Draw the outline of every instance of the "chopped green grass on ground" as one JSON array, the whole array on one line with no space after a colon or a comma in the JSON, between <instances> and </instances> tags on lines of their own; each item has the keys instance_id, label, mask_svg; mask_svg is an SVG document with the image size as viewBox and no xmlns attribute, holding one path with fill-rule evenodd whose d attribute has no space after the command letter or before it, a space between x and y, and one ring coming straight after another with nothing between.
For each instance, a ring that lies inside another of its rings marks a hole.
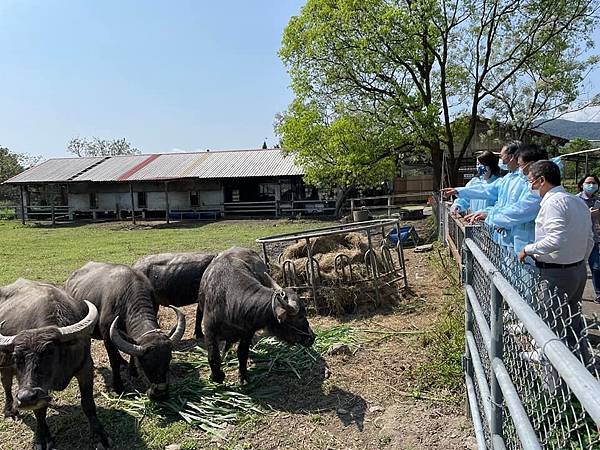
<instances>
[{"instance_id":1,"label":"chopped green grass on ground","mask_svg":"<svg viewBox=\"0 0 600 450\"><path fill-rule=\"evenodd\" d=\"M306 348L298 345L292 346L284 344L272 337L264 337L251 348L250 359L253 365L249 370L251 381L248 385L229 384L221 385L198 379L198 369L208 369L207 351L200 347L196 347L187 353L175 353L175 362L184 363L191 369L190 374L172 385L169 400L156 403L151 401L143 394L131 394L118 397L104 395L114 406L126 412L141 421L146 420L172 421L181 419L205 432L217 434L231 424L235 424L247 416L265 414L260 402L277 394L278 385L265 390L265 383L260 382L270 375L277 375L300 379L315 366L330 349L337 345L345 345L352 349L356 349L362 341L361 332L348 326L339 326L324 330L316 330L316 340L312 348ZM227 368L237 367L237 360L233 352L229 352L223 364Z\"/></svg>"}]
</instances>

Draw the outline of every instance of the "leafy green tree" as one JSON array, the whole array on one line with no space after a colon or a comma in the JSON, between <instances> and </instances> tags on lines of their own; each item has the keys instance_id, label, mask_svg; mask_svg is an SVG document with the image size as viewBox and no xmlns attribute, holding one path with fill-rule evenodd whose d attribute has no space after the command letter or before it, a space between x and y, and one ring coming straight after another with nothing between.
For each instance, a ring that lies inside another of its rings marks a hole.
<instances>
[{"instance_id":1,"label":"leafy green tree","mask_svg":"<svg viewBox=\"0 0 600 450\"><path fill-rule=\"evenodd\" d=\"M523 129L528 128L534 119L563 113L581 93L581 83L597 58L584 59L579 56L592 46L590 35L596 23L597 0L308 0L298 16L291 19L285 30L280 55L290 74L295 95L304 103L315 102L326 110L343 105L345 109L368 115L382 127L397 127L414 142L414 149L427 148L436 181L440 182L443 153L447 152L450 180L454 184L463 157L475 134L478 115L489 114ZM456 136L453 123L457 117L467 117L467 123Z\"/></svg>"},{"instance_id":2,"label":"leafy green tree","mask_svg":"<svg viewBox=\"0 0 600 450\"><path fill-rule=\"evenodd\" d=\"M396 135L396 129L383 127L369 115L353 111L341 110L332 111L322 108L314 102L305 103L297 99L292 102L287 112L279 116L276 125L276 131L282 138L283 150L295 154L296 162L304 167L306 181L315 186L327 189L337 188L336 215L338 215L348 194L353 188L370 187L391 179L395 176L398 153L402 147L409 145Z\"/></svg>"},{"instance_id":3,"label":"leafy green tree","mask_svg":"<svg viewBox=\"0 0 600 450\"><path fill-rule=\"evenodd\" d=\"M30 166L36 164L41 158L28 155L11 152L7 147L0 147L0 183L20 173ZM4 186L0 185L0 201L16 202L18 200L17 191L13 188L9 186Z\"/></svg>"},{"instance_id":4,"label":"leafy green tree","mask_svg":"<svg viewBox=\"0 0 600 450\"><path fill-rule=\"evenodd\" d=\"M142 152L136 148L132 147L130 143L124 138L111 140L107 140L94 137L90 139L89 138L77 138L73 138L67 145L67 151L81 157L109 156L126 155L132 155L139 154Z\"/></svg>"}]
</instances>

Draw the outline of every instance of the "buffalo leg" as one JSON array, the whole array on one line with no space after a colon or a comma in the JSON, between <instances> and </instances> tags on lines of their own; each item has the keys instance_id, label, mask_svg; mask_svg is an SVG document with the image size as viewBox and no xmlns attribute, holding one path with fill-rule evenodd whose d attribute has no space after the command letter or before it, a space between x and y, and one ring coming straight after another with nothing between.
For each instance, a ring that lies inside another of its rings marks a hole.
<instances>
[{"instance_id":1,"label":"buffalo leg","mask_svg":"<svg viewBox=\"0 0 600 450\"><path fill-rule=\"evenodd\" d=\"M88 420L90 427L90 431L93 442L96 444L96 449L101 448L100 444L105 448L110 447L109 439L102 425L98 419L96 413L96 407L93 395L93 364L90 356L88 357L86 362L83 367L76 376L78 381L81 399L81 403L82 409Z\"/></svg>"},{"instance_id":2,"label":"buffalo leg","mask_svg":"<svg viewBox=\"0 0 600 450\"><path fill-rule=\"evenodd\" d=\"M105 338L104 342L107 352L112 371L113 377L113 381L112 383L114 391L118 394L123 393L124 389L122 380L120 372L120 368L121 364L127 364L120 354L117 348L113 345L111 341Z\"/></svg>"},{"instance_id":3,"label":"buffalo leg","mask_svg":"<svg viewBox=\"0 0 600 450\"><path fill-rule=\"evenodd\" d=\"M18 412L14 405L12 392L13 374L13 370L10 368L0 369L0 376L3 388L5 392L5 397L4 418L14 418L18 417Z\"/></svg>"},{"instance_id":4,"label":"buffalo leg","mask_svg":"<svg viewBox=\"0 0 600 450\"><path fill-rule=\"evenodd\" d=\"M201 325L203 318L203 308L199 303L197 307L195 324L194 333L194 337L197 339L202 339L203 335L202 327Z\"/></svg>"},{"instance_id":5,"label":"buffalo leg","mask_svg":"<svg viewBox=\"0 0 600 450\"><path fill-rule=\"evenodd\" d=\"M225 377L224 373L221 369L221 357L219 347L219 342L216 336L211 333L207 333L205 336L205 344L207 348L208 358L209 364L211 371L211 380L217 383L222 383Z\"/></svg>"},{"instance_id":6,"label":"buffalo leg","mask_svg":"<svg viewBox=\"0 0 600 450\"><path fill-rule=\"evenodd\" d=\"M247 367L247 362L249 353L249 349L252 341L252 336L246 336L240 340L237 350L237 355L239 363L239 376L241 384L248 382Z\"/></svg>"},{"instance_id":7,"label":"buffalo leg","mask_svg":"<svg viewBox=\"0 0 600 450\"><path fill-rule=\"evenodd\" d=\"M47 406L34 410L34 414L36 419L37 427L35 434L35 443L34 448L37 450L54 450L54 441L52 437L48 426L46 422Z\"/></svg>"},{"instance_id":8,"label":"buffalo leg","mask_svg":"<svg viewBox=\"0 0 600 450\"><path fill-rule=\"evenodd\" d=\"M138 375L137 367L135 363L135 357L131 355L130 360L128 366L128 371L130 376L133 377L137 377Z\"/></svg>"}]
</instances>

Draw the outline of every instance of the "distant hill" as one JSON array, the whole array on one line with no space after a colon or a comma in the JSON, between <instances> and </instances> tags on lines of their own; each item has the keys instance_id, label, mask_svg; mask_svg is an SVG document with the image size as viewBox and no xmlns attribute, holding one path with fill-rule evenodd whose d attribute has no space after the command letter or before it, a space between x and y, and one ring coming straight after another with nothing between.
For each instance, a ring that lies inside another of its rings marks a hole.
<instances>
[{"instance_id":1,"label":"distant hill","mask_svg":"<svg viewBox=\"0 0 600 450\"><path fill-rule=\"evenodd\" d=\"M580 138L590 140L600 140L600 122L579 122L562 119L555 119L557 120L550 121L535 129L553 135L569 139ZM533 124L538 123L542 121L537 121Z\"/></svg>"}]
</instances>

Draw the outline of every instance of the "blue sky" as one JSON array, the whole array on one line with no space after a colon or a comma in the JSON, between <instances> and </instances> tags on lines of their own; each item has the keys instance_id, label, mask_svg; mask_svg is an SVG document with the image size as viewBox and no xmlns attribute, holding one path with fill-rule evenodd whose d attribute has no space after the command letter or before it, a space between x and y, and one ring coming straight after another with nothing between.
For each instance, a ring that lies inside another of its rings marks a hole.
<instances>
[{"instance_id":1,"label":"blue sky","mask_svg":"<svg viewBox=\"0 0 600 450\"><path fill-rule=\"evenodd\" d=\"M13 151L41 155L45 157L66 156L66 144L72 137L97 136L103 138L124 137L146 153L177 150L259 148L266 137L270 147L276 143L273 131L274 114L286 108L292 97L287 73L277 55L283 30L291 16L298 13L304 0L264 0L225 2L192 1L118 1L0 0L0 61L0 145L8 147Z\"/></svg>"},{"instance_id":2,"label":"blue sky","mask_svg":"<svg viewBox=\"0 0 600 450\"><path fill-rule=\"evenodd\" d=\"M133 145L147 153L187 150L259 148L266 137L270 147L276 143L273 126L275 113L285 110L292 97L287 73L277 55L283 30L291 16L299 12L305 0L266 0L215 2L195 0L160 1L104 0L0 0L0 106L0 144L16 152L50 157L67 156L66 145L72 137L127 138ZM576 120L600 120L600 114L578 114ZM600 75L595 72L590 81L599 86Z\"/></svg>"}]
</instances>

